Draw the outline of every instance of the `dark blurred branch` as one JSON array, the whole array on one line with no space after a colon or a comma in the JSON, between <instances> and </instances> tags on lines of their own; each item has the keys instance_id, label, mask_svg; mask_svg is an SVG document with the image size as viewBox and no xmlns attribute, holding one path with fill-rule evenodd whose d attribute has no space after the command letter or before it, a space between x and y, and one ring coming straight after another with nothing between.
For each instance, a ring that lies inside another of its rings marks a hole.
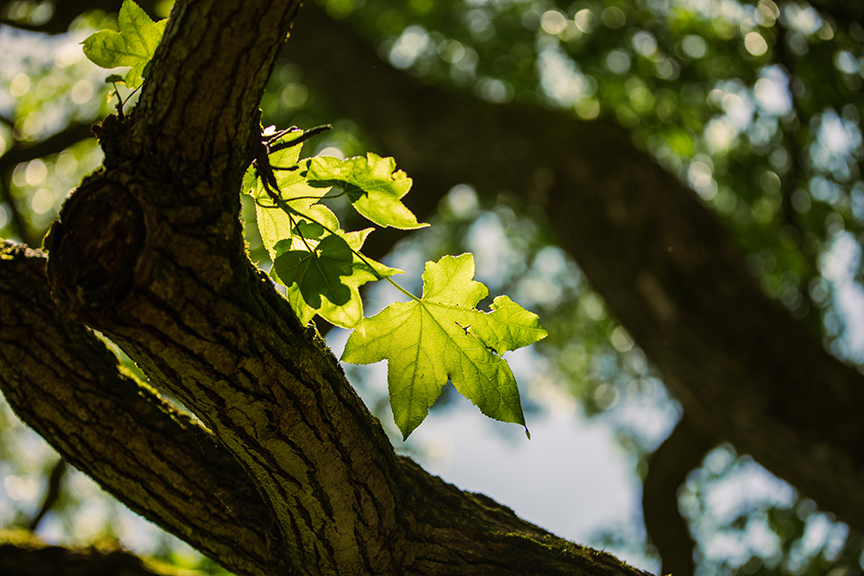
<instances>
[{"instance_id":1,"label":"dark blurred branch","mask_svg":"<svg viewBox=\"0 0 864 576\"><path fill-rule=\"evenodd\" d=\"M247 474L209 432L154 393L150 387L132 379L118 365L117 359L91 331L63 315L52 300L44 274L45 258L40 252L3 242L0 247L0 387L15 414L50 442L62 455L134 511L195 546L205 554L233 561L235 571L264 573L274 563L280 538L270 513ZM239 556L233 544L244 541L248 556Z\"/></svg>"},{"instance_id":2,"label":"dark blurred branch","mask_svg":"<svg viewBox=\"0 0 864 576\"><path fill-rule=\"evenodd\" d=\"M819 12L830 17L836 25L845 27L853 21L860 23L864 22L864 3L855 0L851 1L845 0L810 0L810 2ZM788 1L781 4L781 8L789 4L798 3Z\"/></svg>"},{"instance_id":3,"label":"dark blurred branch","mask_svg":"<svg viewBox=\"0 0 864 576\"><path fill-rule=\"evenodd\" d=\"M28 528L31 532L35 532L39 525L46 515L53 507L61 494L61 490L67 467L66 459L60 457L52 467L50 472L43 502L38 512L29 523Z\"/></svg>"},{"instance_id":4,"label":"dark blurred branch","mask_svg":"<svg viewBox=\"0 0 864 576\"><path fill-rule=\"evenodd\" d=\"M789 94L794 116L791 127L780 126L784 133L785 144L789 154L789 168L782 179L781 191L783 200L783 216L786 223L794 227L803 239L804 231L800 219L792 204L792 196L798 184L801 160L803 151L798 139L799 131L808 129L801 126L802 119L806 118L801 109L800 103L793 90L789 89ZM774 50L778 63L785 68L791 85L796 75L796 67L795 56L790 52L788 44L788 30L779 20L777 24L778 35L774 46Z\"/></svg>"},{"instance_id":5,"label":"dark blurred branch","mask_svg":"<svg viewBox=\"0 0 864 576\"><path fill-rule=\"evenodd\" d=\"M11 168L20 163L58 153L79 142L93 137L90 129L91 123L72 122L63 130L43 140L33 144L27 144L16 140L0 159L0 170Z\"/></svg>"},{"instance_id":6,"label":"dark blurred branch","mask_svg":"<svg viewBox=\"0 0 864 576\"><path fill-rule=\"evenodd\" d=\"M139 558L124 550L101 550L94 547L84 548L74 548L47 545L34 538L17 537L17 533L8 533L0 532L0 574L15 576L160 576L178 575L175 570L162 571L146 564ZM184 571L187 576L192 576L198 572Z\"/></svg>"},{"instance_id":7,"label":"dark blurred branch","mask_svg":"<svg viewBox=\"0 0 864 576\"><path fill-rule=\"evenodd\" d=\"M336 110L357 122L416 182L407 204L424 219L451 186L467 181L488 197L507 190L543 209L563 248L568 249L610 308L661 371L667 386L682 404L690 421L708 436L728 441L856 528L864 530L864 496L859 482L864 473L864 418L864 377L825 352L819 343L776 302L769 299L751 277L730 235L687 187L633 145L629 133L606 121L583 122L539 107L487 104L463 92L432 87L387 65L348 26L330 19L312 2L301 14L285 52L305 69L306 79ZM376 231L367 243L374 252L392 245L394 235ZM550 173L546 187L537 186L536 172Z\"/></svg>"},{"instance_id":8,"label":"dark blurred branch","mask_svg":"<svg viewBox=\"0 0 864 576\"><path fill-rule=\"evenodd\" d=\"M85 2L67 2L60 0L52 3L54 10L50 19L43 24L33 25L0 17L0 24L5 25L27 31L49 34L61 34L67 32L73 21L84 13L93 10L101 10L116 15L119 11L123 0L89 0ZM156 0L138 0L137 2L151 17L155 17ZM0 14L4 6L5 2L0 5Z\"/></svg>"},{"instance_id":9,"label":"dark blurred branch","mask_svg":"<svg viewBox=\"0 0 864 576\"><path fill-rule=\"evenodd\" d=\"M784 18L776 22L777 36L774 48L777 61L785 68L790 82L789 95L794 116L788 124L781 119L779 123L784 136L784 143L789 155L789 168L781 179L782 214L785 223L793 228L808 264L801 277L799 293L806 303L807 315L802 319L817 338L822 334L822 318L812 301L808 287L811 280L819 274L816 251L808 249L806 231L799 213L795 210L792 198L799 185L801 164L804 159L805 150L799 142L808 129L800 99L790 87L796 76L796 57L789 49L788 41L789 33L784 23Z\"/></svg>"},{"instance_id":10,"label":"dark blurred branch","mask_svg":"<svg viewBox=\"0 0 864 576\"><path fill-rule=\"evenodd\" d=\"M662 562L661 573L679 576L691 576L695 569L693 558L694 543L687 523L680 513L678 505L678 491L685 481L689 472L699 466L703 458L716 442L691 425L685 416L666 439L648 459L648 472L643 482L642 506L646 530L651 541L660 555Z\"/></svg>"}]
</instances>

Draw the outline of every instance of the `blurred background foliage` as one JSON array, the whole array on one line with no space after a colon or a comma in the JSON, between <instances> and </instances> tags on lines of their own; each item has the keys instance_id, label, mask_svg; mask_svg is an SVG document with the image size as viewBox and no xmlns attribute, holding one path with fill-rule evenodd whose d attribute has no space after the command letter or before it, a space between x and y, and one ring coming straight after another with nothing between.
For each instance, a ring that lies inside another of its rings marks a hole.
<instances>
[{"instance_id":1,"label":"blurred background foliage","mask_svg":"<svg viewBox=\"0 0 864 576\"><path fill-rule=\"evenodd\" d=\"M510 102L550 108L586 120L609 118L629 130L636 145L684 182L721 218L746 256L747 267L765 291L805 324L835 356L859 367L864 366L864 338L861 253L864 189L861 173L864 60L864 3L747 0L452 0L316 0L329 17L345 22L392 66L427 83L469 93L492 104ZM519 198L478 192L467 183L449 190L432 221L435 225L400 242L388 258L418 282L423 261L446 253L475 252L480 280L540 314L551 336L535 348L532 377L522 382L526 407L536 415L567 403L615 428L621 445L634 455L639 473L678 415L657 373L545 227L543 213ZM63 5L48 1L0 2L0 236L37 245L70 189L101 162L101 153L87 126L113 111L104 72L84 59L79 42L92 31L113 25L119 2L95 1ZM864 540L729 445L713 449L679 489L679 507L694 541L697 574L850 575L862 573ZM219 568L116 504L83 475L58 465L58 456L4 407L0 413L0 518L5 527L35 528L45 540L84 544L105 538L175 565L218 574ZM289 52L278 64L261 105L265 125L310 127L329 122L334 129L307 145L306 154L354 155L375 149L374 138L330 107L327 94L315 93ZM591 545L629 551L655 570L659 568L650 533L599 528ZM392 433L386 397L364 382L362 369L346 368ZM267 269L269 262L254 228L254 209L244 206L251 257ZM393 299L385 287L368 293L370 313ZM171 1L141 3L154 16L167 17ZM43 506L53 484L57 489L53 504ZM451 394L445 394L435 409L446 410ZM408 445L407 450L423 458L423 446Z\"/></svg>"}]
</instances>

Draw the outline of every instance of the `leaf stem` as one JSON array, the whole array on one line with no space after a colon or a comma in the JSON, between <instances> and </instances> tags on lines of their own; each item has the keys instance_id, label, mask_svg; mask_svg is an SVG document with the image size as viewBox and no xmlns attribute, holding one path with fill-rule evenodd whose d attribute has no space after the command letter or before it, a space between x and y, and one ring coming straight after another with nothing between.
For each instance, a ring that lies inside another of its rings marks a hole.
<instances>
[{"instance_id":1,"label":"leaf stem","mask_svg":"<svg viewBox=\"0 0 864 576\"><path fill-rule=\"evenodd\" d=\"M421 299L411 293L394 281L389 277L383 278L386 280L393 286L401 292L412 299L419 302Z\"/></svg>"}]
</instances>

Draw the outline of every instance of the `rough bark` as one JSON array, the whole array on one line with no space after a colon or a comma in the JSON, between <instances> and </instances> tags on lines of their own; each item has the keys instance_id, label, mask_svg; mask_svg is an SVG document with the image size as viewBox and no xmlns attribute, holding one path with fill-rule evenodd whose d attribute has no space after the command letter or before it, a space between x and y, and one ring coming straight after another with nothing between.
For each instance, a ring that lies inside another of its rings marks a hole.
<instances>
[{"instance_id":1,"label":"rough bark","mask_svg":"<svg viewBox=\"0 0 864 576\"><path fill-rule=\"evenodd\" d=\"M350 30L311 6L302 13L286 54L305 68L306 78L341 114L354 119L415 179L415 190L407 202L423 217L453 184L467 181L489 196L508 190L545 211L562 247L569 251L616 316L662 372L667 386L682 404L691 422L707 436L730 442L857 529L864 530L864 493L858 489L864 479L864 418L864 377L832 357L784 310L760 291L725 229L689 189L633 146L626 132L607 121L582 122L539 107L482 103L469 95L428 86L381 62L373 50ZM387 238L371 236L369 247Z\"/></svg>"},{"instance_id":2,"label":"rough bark","mask_svg":"<svg viewBox=\"0 0 864 576\"><path fill-rule=\"evenodd\" d=\"M211 433L159 397L150 387L123 373L113 353L90 330L64 316L51 299L44 272L45 258L40 252L4 243L0 252L0 387L13 410L76 466L133 510L239 573L262 572L279 563L275 553L281 536L250 478Z\"/></svg>"},{"instance_id":3,"label":"rough bark","mask_svg":"<svg viewBox=\"0 0 864 576\"><path fill-rule=\"evenodd\" d=\"M165 422L166 409L140 385L118 377L106 362L81 365L70 342L61 340L53 348L38 335L43 331L64 334L63 319L46 303L27 312L26 287L16 283L13 266L38 266L38 256L13 248L1 261L3 325L18 328L9 350L19 350L0 366L0 385L27 424L39 429L71 461L90 470L110 491L239 574L645 574L604 553L570 544L524 521L486 497L463 492L426 473L409 459L397 457L381 428L346 381L340 367L312 328L301 327L270 281L250 263L244 251L238 196L241 175L259 143L257 105L279 48L297 8L297 2L202 0L176 4L136 110L123 121L109 117L97 130L106 157L103 169L87 178L65 204L45 243L50 253L46 272L54 301L64 314L106 334L135 360L153 382L171 392L201 419L237 464L223 484L197 486L198 478L184 475L189 466L206 467L212 455L195 459L178 425ZM253 483L265 505L250 509L261 527L246 534L213 492L247 489ZM114 443L119 436L131 443L153 442L148 418L116 421L114 435L98 421L145 402L152 407L145 413L164 425L149 453L119 453ZM44 348L54 355L42 359L45 370L19 372L25 351ZM194 492L189 503L165 501L168 481ZM110 379L118 392L78 393L82 385L98 386ZM55 370L68 365L76 368L72 390ZM180 513L201 506L187 522ZM234 539L218 537L224 530L236 530ZM92 346L92 335L83 334L84 347ZM267 529L278 525L279 537Z\"/></svg>"}]
</instances>

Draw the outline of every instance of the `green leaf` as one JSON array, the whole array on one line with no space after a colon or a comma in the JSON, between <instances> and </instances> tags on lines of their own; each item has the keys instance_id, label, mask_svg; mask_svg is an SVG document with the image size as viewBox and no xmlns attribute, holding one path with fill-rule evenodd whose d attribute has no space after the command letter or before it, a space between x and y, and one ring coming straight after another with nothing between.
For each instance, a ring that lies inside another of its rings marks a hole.
<instances>
[{"instance_id":1,"label":"green leaf","mask_svg":"<svg viewBox=\"0 0 864 576\"><path fill-rule=\"evenodd\" d=\"M162 37L167 20L153 22L143 9L130 0L125 0L120 10L118 21L119 32L104 30L94 33L83 41L83 50L88 59L103 68L113 68L123 66L132 67L125 77L124 81L131 90L139 86L143 81L145 68L151 59Z\"/></svg>"},{"instance_id":2,"label":"green leaf","mask_svg":"<svg viewBox=\"0 0 864 576\"><path fill-rule=\"evenodd\" d=\"M271 275L287 287L286 296L301 323L306 324L317 314L332 324L345 328L352 328L363 318L363 309L358 287L368 282L382 279L403 272L358 255L372 228L348 233L342 231L336 215L318 201L328 192L326 188L309 186L302 170L278 168L297 168L302 142L294 146L273 152L269 158L279 190L268 192L255 166L250 166L243 178L243 190L255 198L259 232L274 264ZM303 132L298 129L285 135L280 141L292 141ZM274 199L271 193L279 196Z\"/></svg>"},{"instance_id":3,"label":"green leaf","mask_svg":"<svg viewBox=\"0 0 864 576\"><path fill-rule=\"evenodd\" d=\"M488 314L475 309L476 304L489 293L486 287L473 280L474 262L471 253L455 257L446 256L436 263L427 262L423 276L424 290L422 299L392 304L376 315L362 320L347 341L341 360L364 365L388 359L388 382L391 404L397 425L405 438L423 421L448 380L486 415L501 421L525 424L515 378L500 354L538 341L547 335L537 316L525 310L505 296L496 298Z\"/></svg>"},{"instance_id":4,"label":"green leaf","mask_svg":"<svg viewBox=\"0 0 864 576\"><path fill-rule=\"evenodd\" d=\"M325 156L311 158L308 163L307 180L314 186L340 186L345 190L357 211L372 222L383 227L391 227L408 230L429 226L424 223L418 223L416 217L401 201L411 188L412 180L401 170L396 170L395 160L391 157L382 158L371 152L364 157L355 157L343 160Z\"/></svg>"},{"instance_id":5,"label":"green leaf","mask_svg":"<svg viewBox=\"0 0 864 576\"><path fill-rule=\"evenodd\" d=\"M276 259L275 246L278 241L290 236L295 227L302 221L313 223L298 216L292 219L268 194L253 164L247 171L243 180L243 191L255 198L257 221L262 240L269 253L272 261ZM307 215L322 225L332 230L337 230L340 226L338 219L330 209L318 203L319 199L325 195L328 190L309 186L298 170L274 170L279 190L281 201L290 209ZM302 145L298 145L277 151L270 155L270 164L275 167L287 168L297 165ZM299 131L290 133L282 139L286 141L297 137Z\"/></svg>"},{"instance_id":6,"label":"green leaf","mask_svg":"<svg viewBox=\"0 0 864 576\"><path fill-rule=\"evenodd\" d=\"M306 239L320 239L326 230L319 224L308 222L304 220L299 222L297 226L292 230L292 234L299 235Z\"/></svg>"},{"instance_id":7,"label":"green leaf","mask_svg":"<svg viewBox=\"0 0 864 576\"><path fill-rule=\"evenodd\" d=\"M286 286L297 285L304 300L311 308L320 308L322 296L338 306L346 304L351 297L350 289L341 281L340 277L351 275L353 271L352 264L353 254L344 239L334 235L329 235L316 245L313 250L288 250L279 255L274 262L273 271Z\"/></svg>"},{"instance_id":8,"label":"green leaf","mask_svg":"<svg viewBox=\"0 0 864 576\"><path fill-rule=\"evenodd\" d=\"M337 231L337 236L327 236L318 244L308 239L305 243L295 236L291 241L283 240L276 245L277 254L273 272L277 278L288 287L286 296L301 323L306 324L317 314L332 324L345 328L351 328L358 324L363 317L362 300L359 293L359 287L368 282L398 274L403 272L367 258L361 259L353 250L359 252L372 228L354 232ZM321 278L314 276L305 278L306 284L298 280L299 273L297 259L304 259L303 264L321 266L325 269L322 273L330 284L325 285ZM326 241L325 254L314 262L308 251L282 259L282 254L301 252L307 243L320 251ZM292 271L282 274L283 266L293 266ZM351 258L346 260L344 253L346 246ZM349 295L345 299L346 289Z\"/></svg>"}]
</instances>

